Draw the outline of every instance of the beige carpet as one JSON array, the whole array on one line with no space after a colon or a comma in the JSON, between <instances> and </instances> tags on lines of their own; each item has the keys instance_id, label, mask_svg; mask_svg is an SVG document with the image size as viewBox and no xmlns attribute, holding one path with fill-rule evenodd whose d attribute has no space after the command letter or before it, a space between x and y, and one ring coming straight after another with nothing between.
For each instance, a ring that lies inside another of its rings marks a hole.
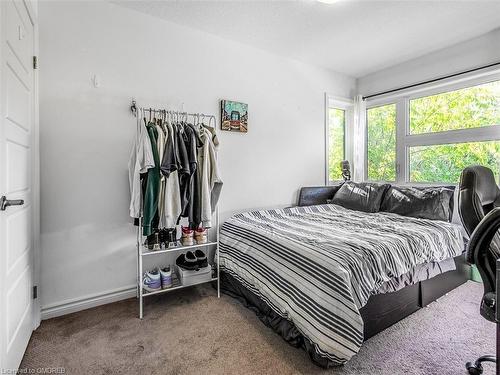
<instances>
[{"instance_id":1,"label":"beige carpet","mask_svg":"<svg viewBox=\"0 0 500 375\"><path fill-rule=\"evenodd\" d=\"M482 290L482 284L469 282L439 300L367 341L359 353L345 367L323 370L311 363L305 352L290 346L277 335L261 323L254 313L227 296L217 299L215 291L209 286L199 287L151 298L146 304L145 317L142 321L137 318L137 302L132 299L45 321L33 335L21 367L34 369L63 367L66 374L343 374L441 374L466 374L463 363L481 355L495 352L495 326L479 316L478 305ZM494 367L487 363L484 374L494 374Z\"/></svg>"}]
</instances>

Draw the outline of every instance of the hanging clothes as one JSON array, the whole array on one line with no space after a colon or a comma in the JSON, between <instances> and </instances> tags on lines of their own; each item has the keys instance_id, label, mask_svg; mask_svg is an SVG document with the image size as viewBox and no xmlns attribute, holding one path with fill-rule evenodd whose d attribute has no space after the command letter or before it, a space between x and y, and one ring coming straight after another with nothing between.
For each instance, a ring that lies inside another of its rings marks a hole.
<instances>
[{"instance_id":1,"label":"hanging clothes","mask_svg":"<svg viewBox=\"0 0 500 375\"><path fill-rule=\"evenodd\" d=\"M199 180L198 185L201 203L199 209L201 213L201 224L203 228L208 228L212 227L212 216L218 201L221 191L223 183L219 175L216 154L216 149L212 139L212 133L207 129L203 127L200 132L200 135L204 145L198 151Z\"/></svg>"},{"instance_id":2,"label":"hanging clothes","mask_svg":"<svg viewBox=\"0 0 500 375\"><path fill-rule=\"evenodd\" d=\"M194 217L195 192L197 180L197 138L196 133L192 124L185 124L183 131L183 140L186 147L189 165L190 172L186 188L186 194L187 202L180 216L188 218L189 226L193 229L195 228Z\"/></svg>"},{"instance_id":3,"label":"hanging clothes","mask_svg":"<svg viewBox=\"0 0 500 375\"><path fill-rule=\"evenodd\" d=\"M153 226L153 221L158 215L157 211L158 209L158 205L160 186L160 169L159 154L157 146L157 140L158 134L155 125L150 122L146 127L150 139L155 166L148 170L146 187L144 195L143 222L143 235L148 236L153 233L155 228Z\"/></svg>"},{"instance_id":4,"label":"hanging clothes","mask_svg":"<svg viewBox=\"0 0 500 375\"><path fill-rule=\"evenodd\" d=\"M165 228L174 228L176 225L181 212L181 205L179 181L176 158L174 151L174 133L172 125L168 122L166 124L166 132L164 152L161 165L161 171L165 179L165 191L163 201L163 223Z\"/></svg>"},{"instance_id":5,"label":"hanging clothes","mask_svg":"<svg viewBox=\"0 0 500 375\"><path fill-rule=\"evenodd\" d=\"M158 235L160 228L175 229L181 218L187 218L190 229L207 228L212 227L212 216L220 195L222 184L217 165L216 152L218 141L213 127L202 125L195 125L185 122L173 122L171 117L167 119L167 112L155 111L164 114L159 119L147 120L138 118L137 130L128 164L131 199L129 209L130 216L138 220L142 216L142 232L144 236Z\"/></svg>"},{"instance_id":6,"label":"hanging clothes","mask_svg":"<svg viewBox=\"0 0 500 375\"><path fill-rule=\"evenodd\" d=\"M183 125L179 124L173 126L176 133L176 141L179 158L178 159L179 182L180 188L181 208L181 212L184 212L189 202L189 186L191 177L191 173L190 166L187 149L184 140L184 134L183 136L184 129Z\"/></svg>"},{"instance_id":7,"label":"hanging clothes","mask_svg":"<svg viewBox=\"0 0 500 375\"><path fill-rule=\"evenodd\" d=\"M216 149L218 148L219 144L219 142L216 133L215 128L208 125L203 124L202 126L210 132L212 137L212 141Z\"/></svg>"},{"instance_id":8,"label":"hanging clothes","mask_svg":"<svg viewBox=\"0 0 500 375\"><path fill-rule=\"evenodd\" d=\"M146 129L142 124L142 119L138 116L137 130L128 164L129 174L130 193L131 195L129 210L130 217L138 219L142 213L142 191L140 173L147 173L149 169L154 168L155 164L153 154L151 143Z\"/></svg>"},{"instance_id":9,"label":"hanging clothes","mask_svg":"<svg viewBox=\"0 0 500 375\"><path fill-rule=\"evenodd\" d=\"M165 190L166 180L164 176L160 172L160 186L158 202L158 226L161 228L165 227L165 223L164 220L165 216L164 211ZM157 145L159 160L161 161L163 157L164 153L165 145L165 133L162 124L161 120L156 121L156 129L158 136L156 145Z\"/></svg>"}]
</instances>

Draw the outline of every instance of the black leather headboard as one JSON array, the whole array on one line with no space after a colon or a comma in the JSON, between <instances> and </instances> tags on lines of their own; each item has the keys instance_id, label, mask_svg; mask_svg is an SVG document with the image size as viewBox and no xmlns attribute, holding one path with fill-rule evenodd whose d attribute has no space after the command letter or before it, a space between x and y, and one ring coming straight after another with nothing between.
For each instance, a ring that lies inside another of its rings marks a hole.
<instances>
[{"instance_id":1,"label":"black leather headboard","mask_svg":"<svg viewBox=\"0 0 500 375\"><path fill-rule=\"evenodd\" d=\"M308 206L313 205L326 204L328 199L331 199L340 187L342 185L342 181L338 183L330 186L312 187L303 187L300 189L297 206ZM453 186L443 186L452 189L456 188ZM451 211L453 212L453 207L451 207Z\"/></svg>"},{"instance_id":2,"label":"black leather headboard","mask_svg":"<svg viewBox=\"0 0 500 375\"><path fill-rule=\"evenodd\" d=\"M313 205L326 204L328 199L331 199L335 193L340 187L343 183L338 183L340 184L330 186L312 187L302 187L300 190L297 206L309 206Z\"/></svg>"}]
</instances>

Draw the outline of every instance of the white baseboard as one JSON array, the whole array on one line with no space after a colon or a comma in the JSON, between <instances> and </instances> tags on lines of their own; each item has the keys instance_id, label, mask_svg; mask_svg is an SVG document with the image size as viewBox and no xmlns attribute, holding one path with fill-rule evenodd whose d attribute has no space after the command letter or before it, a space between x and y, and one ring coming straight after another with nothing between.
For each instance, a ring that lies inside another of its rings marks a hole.
<instances>
[{"instance_id":1,"label":"white baseboard","mask_svg":"<svg viewBox=\"0 0 500 375\"><path fill-rule=\"evenodd\" d=\"M130 298L135 297L137 289L135 286L130 286L117 289L73 299L68 300L42 307L41 316L42 320L44 320L72 313L102 305Z\"/></svg>"}]
</instances>

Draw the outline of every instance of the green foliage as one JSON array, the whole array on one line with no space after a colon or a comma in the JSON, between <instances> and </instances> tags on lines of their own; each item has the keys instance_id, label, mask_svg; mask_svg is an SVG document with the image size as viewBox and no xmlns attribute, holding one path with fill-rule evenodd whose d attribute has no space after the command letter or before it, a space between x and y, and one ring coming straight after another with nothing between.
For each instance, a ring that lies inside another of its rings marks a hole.
<instances>
[{"instance_id":1,"label":"green foliage","mask_svg":"<svg viewBox=\"0 0 500 375\"><path fill-rule=\"evenodd\" d=\"M461 172L465 167L475 164L483 165L492 169L497 178L500 165L500 141L490 141L488 142L478 142L414 147L410 148L410 181L417 182L435 182L458 183Z\"/></svg>"},{"instance_id":2,"label":"green foliage","mask_svg":"<svg viewBox=\"0 0 500 375\"><path fill-rule=\"evenodd\" d=\"M342 176L340 164L345 157L344 145L345 133L345 111L341 109L331 108L329 110L329 175L330 181L341 180Z\"/></svg>"},{"instance_id":3,"label":"green foliage","mask_svg":"<svg viewBox=\"0 0 500 375\"><path fill-rule=\"evenodd\" d=\"M474 128L500 124L500 81L436 95L410 100L410 134L417 134ZM410 182L436 182L457 183L461 172L465 167L474 164L479 164L492 168L497 179L500 167L500 141L488 141L428 146L411 147L409 151L410 167ZM368 179L393 181L395 177L395 105L388 105L367 110L368 144Z\"/></svg>"},{"instance_id":4,"label":"green foliage","mask_svg":"<svg viewBox=\"0 0 500 375\"><path fill-rule=\"evenodd\" d=\"M367 120L368 136L367 140L368 172L368 179L372 180L395 181L396 175L395 165L396 163L396 104L391 104L373 108L367 109Z\"/></svg>"},{"instance_id":5,"label":"green foliage","mask_svg":"<svg viewBox=\"0 0 500 375\"><path fill-rule=\"evenodd\" d=\"M415 134L444 131L473 128L500 124L500 81L496 81L491 83L416 99L410 100L410 130L411 134Z\"/></svg>"}]
</instances>

